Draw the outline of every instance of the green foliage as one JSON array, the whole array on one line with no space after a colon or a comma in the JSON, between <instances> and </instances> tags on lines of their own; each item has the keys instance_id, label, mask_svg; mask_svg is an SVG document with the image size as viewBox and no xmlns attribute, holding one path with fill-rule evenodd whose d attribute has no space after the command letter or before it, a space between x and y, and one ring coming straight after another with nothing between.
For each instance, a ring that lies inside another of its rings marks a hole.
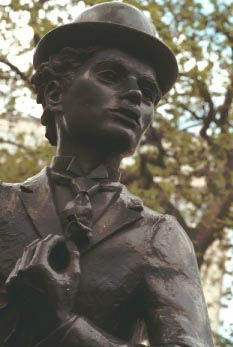
<instances>
[{"instance_id":1,"label":"green foliage","mask_svg":"<svg viewBox=\"0 0 233 347\"><path fill-rule=\"evenodd\" d=\"M23 182L23 181L39 172L44 166L48 164L52 157L55 153L55 149L49 145L44 141L33 148L24 147L21 142L21 146L16 151L10 152L5 148L0 150L1 163L0 164L1 177L2 181L7 182Z\"/></svg>"}]
</instances>

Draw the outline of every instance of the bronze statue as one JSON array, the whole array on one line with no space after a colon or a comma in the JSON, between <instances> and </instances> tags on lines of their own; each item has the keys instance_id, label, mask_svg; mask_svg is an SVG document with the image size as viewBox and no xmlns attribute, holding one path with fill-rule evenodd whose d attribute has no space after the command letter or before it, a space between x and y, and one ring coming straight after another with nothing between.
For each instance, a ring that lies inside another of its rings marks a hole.
<instances>
[{"instance_id":1,"label":"bronze statue","mask_svg":"<svg viewBox=\"0 0 233 347\"><path fill-rule=\"evenodd\" d=\"M143 321L146 328L150 347L213 347L208 318L196 261L191 241L173 217L159 214L143 206L141 200L128 192L125 186L119 183L119 166L122 158L135 150L143 134L151 123L154 107L175 82L178 72L176 60L169 48L156 37L153 26L141 12L132 6L118 2L98 4L84 11L74 23L56 28L41 39L34 56L35 73L33 80L39 101L43 106L42 124L46 126L46 135L52 145L57 146L57 153L50 166L34 177L21 184L2 184L0 188L0 343L0 347L98 347L143 346L139 334Z\"/></svg>"}]
</instances>

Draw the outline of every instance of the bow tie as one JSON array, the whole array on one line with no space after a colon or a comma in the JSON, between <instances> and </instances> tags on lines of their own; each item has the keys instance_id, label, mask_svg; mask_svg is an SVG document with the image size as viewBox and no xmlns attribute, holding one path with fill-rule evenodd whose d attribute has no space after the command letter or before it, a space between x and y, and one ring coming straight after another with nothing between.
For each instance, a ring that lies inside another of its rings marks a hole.
<instances>
[{"instance_id":1,"label":"bow tie","mask_svg":"<svg viewBox=\"0 0 233 347\"><path fill-rule=\"evenodd\" d=\"M121 192L122 188L122 185L118 182L108 182L104 179L103 182L99 181L98 183L94 180L89 178L81 177L79 177L73 178L67 175L51 171L50 173L51 177L57 184L66 186L71 187L72 191L76 193L80 190L88 190L89 188L89 187L98 186L98 189L94 189L90 188L90 189L91 195L93 195L98 191L106 192L108 191L112 191Z\"/></svg>"},{"instance_id":2,"label":"bow tie","mask_svg":"<svg viewBox=\"0 0 233 347\"><path fill-rule=\"evenodd\" d=\"M69 186L73 192L75 196L72 200L67 203L61 215L66 225L65 236L76 244L79 249L87 247L89 243L92 236L93 220L92 206L90 198L98 192L101 191L107 192L108 191L115 191L120 193L121 189L122 189L120 184L115 182L111 183L97 183L90 179L82 177L72 178L68 176L59 174L60 173L51 172L51 176L54 181L58 184Z\"/></svg>"}]
</instances>

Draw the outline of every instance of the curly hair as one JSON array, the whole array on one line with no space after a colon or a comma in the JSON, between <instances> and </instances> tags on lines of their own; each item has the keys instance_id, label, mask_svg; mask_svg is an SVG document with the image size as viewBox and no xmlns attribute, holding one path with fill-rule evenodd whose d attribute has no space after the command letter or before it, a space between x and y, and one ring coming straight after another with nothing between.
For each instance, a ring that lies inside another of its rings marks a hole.
<instances>
[{"instance_id":1,"label":"curly hair","mask_svg":"<svg viewBox=\"0 0 233 347\"><path fill-rule=\"evenodd\" d=\"M57 146L57 137L55 119L53 112L49 110L48 106L46 104L45 93L45 89L49 82L53 81L57 81L64 91L69 85L74 76L74 73L85 63L98 51L103 47L96 47L92 46L87 48L79 48L65 47L57 54L50 56L48 61L41 64L35 73L32 77L32 82L35 88L37 95L37 103L42 104L43 108L43 113L41 117L41 121L42 125L46 126L46 131L45 135L51 144L52 145Z\"/></svg>"}]
</instances>

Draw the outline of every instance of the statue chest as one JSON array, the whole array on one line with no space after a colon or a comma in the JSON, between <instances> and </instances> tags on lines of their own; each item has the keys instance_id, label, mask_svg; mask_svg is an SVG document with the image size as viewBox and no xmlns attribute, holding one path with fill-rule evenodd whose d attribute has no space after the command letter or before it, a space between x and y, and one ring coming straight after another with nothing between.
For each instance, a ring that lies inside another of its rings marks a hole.
<instances>
[{"instance_id":1,"label":"statue chest","mask_svg":"<svg viewBox=\"0 0 233 347\"><path fill-rule=\"evenodd\" d=\"M93 249L81 259L81 278L80 289L77 295L76 311L88 318L98 326L112 334L121 338L126 338L139 315L142 308L142 297L141 293L143 277L143 268L145 265L142 243L135 237L133 229L131 232L120 234L99 245Z\"/></svg>"}]
</instances>

